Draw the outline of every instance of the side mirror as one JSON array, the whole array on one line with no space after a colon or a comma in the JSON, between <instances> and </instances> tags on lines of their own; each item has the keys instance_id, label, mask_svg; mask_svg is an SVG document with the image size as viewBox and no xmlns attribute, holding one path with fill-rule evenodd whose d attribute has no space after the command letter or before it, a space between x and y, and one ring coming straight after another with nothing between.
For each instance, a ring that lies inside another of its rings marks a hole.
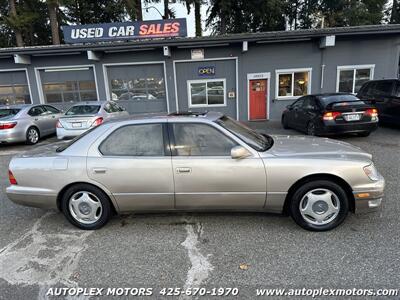
<instances>
[{"instance_id":1,"label":"side mirror","mask_svg":"<svg viewBox=\"0 0 400 300\"><path fill-rule=\"evenodd\" d=\"M292 105L288 105L285 107L289 110L293 109L292 108Z\"/></svg>"},{"instance_id":2,"label":"side mirror","mask_svg":"<svg viewBox=\"0 0 400 300\"><path fill-rule=\"evenodd\" d=\"M236 146L231 149L231 155L232 159L242 159L247 157L251 155L251 154L247 149L242 146Z\"/></svg>"}]
</instances>

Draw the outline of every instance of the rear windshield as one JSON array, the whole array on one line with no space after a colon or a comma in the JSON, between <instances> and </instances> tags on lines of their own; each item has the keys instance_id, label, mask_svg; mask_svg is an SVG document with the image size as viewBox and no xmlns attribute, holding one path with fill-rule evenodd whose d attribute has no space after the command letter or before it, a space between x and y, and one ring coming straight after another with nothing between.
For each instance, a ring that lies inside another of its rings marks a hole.
<instances>
[{"instance_id":1,"label":"rear windshield","mask_svg":"<svg viewBox=\"0 0 400 300\"><path fill-rule=\"evenodd\" d=\"M17 109L11 108L13 109L0 109L0 118L12 116L15 116L20 110L21 109Z\"/></svg>"},{"instance_id":2,"label":"rear windshield","mask_svg":"<svg viewBox=\"0 0 400 300\"><path fill-rule=\"evenodd\" d=\"M61 152L65 150L76 142L82 138L87 135L94 130L100 127L103 124L101 124L88 130L78 136L77 136L71 140L63 144L55 150L57 151L55 152Z\"/></svg>"},{"instance_id":3,"label":"rear windshield","mask_svg":"<svg viewBox=\"0 0 400 300\"><path fill-rule=\"evenodd\" d=\"M78 105L70 108L66 113L66 115L90 115L98 113L100 109L100 105Z\"/></svg>"},{"instance_id":4,"label":"rear windshield","mask_svg":"<svg viewBox=\"0 0 400 300\"><path fill-rule=\"evenodd\" d=\"M353 95L334 95L330 96L320 97L322 103L326 106L332 104L332 106L336 107L352 105L361 105L365 104L365 102L360 100L360 99Z\"/></svg>"}]
</instances>

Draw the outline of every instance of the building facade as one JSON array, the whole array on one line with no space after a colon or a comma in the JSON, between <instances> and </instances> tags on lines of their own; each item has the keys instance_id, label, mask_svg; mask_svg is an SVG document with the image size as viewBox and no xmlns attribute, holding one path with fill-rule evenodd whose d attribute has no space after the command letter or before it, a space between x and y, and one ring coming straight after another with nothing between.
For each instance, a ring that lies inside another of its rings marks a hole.
<instances>
[{"instance_id":1,"label":"building facade","mask_svg":"<svg viewBox=\"0 0 400 300\"><path fill-rule=\"evenodd\" d=\"M18 103L48 103L64 109L79 101L116 100L131 113L149 113L183 111L219 111L243 121L268 120L279 120L285 107L301 96L310 93L333 92L345 92L356 93L363 83L371 79L394 78L399 77L400 51L400 25L370 26L231 35L197 38L176 38L135 41L0 49L0 104L7 105Z\"/></svg>"}]
</instances>

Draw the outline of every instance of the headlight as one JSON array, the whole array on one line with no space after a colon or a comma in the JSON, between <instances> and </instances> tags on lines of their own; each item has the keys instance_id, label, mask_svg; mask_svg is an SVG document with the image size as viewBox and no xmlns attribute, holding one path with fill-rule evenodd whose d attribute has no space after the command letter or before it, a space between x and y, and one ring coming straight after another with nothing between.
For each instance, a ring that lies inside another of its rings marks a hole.
<instances>
[{"instance_id":1,"label":"headlight","mask_svg":"<svg viewBox=\"0 0 400 300\"><path fill-rule=\"evenodd\" d=\"M375 164L371 164L367 166L366 166L363 168L366 175L373 181L378 181L380 177L378 172L374 165Z\"/></svg>"}]
</instances>

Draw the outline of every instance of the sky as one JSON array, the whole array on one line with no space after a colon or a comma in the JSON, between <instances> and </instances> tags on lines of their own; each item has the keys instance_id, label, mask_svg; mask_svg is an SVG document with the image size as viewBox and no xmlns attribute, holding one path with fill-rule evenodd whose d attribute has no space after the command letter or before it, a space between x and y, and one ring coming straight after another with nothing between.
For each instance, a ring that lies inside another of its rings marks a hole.
<instances>
[{"instance_id":1,"label":"sky","mask_svg":"<svg viewBox=\"0 0 400 300\"><path fill-rule=\"evenodd\" d=\"M187 24L188 36L192 37L195 36L195 24L194 11L194 7L191 8L191 14L187 15L186 5L181 3L171 3L170 6L175 13L177 18L187 18ZM147 13L145 8L152 6L156 7L162 15L164 12L162 0L160 3L152 3L147 6L143 4L143 20L156 20L162 18L155 8L149 8ZM209 35L209 31L205 30L205 22L208 5L202 5L201 9L202 23L203 35Z\"/></svg>"}]
</instances>

